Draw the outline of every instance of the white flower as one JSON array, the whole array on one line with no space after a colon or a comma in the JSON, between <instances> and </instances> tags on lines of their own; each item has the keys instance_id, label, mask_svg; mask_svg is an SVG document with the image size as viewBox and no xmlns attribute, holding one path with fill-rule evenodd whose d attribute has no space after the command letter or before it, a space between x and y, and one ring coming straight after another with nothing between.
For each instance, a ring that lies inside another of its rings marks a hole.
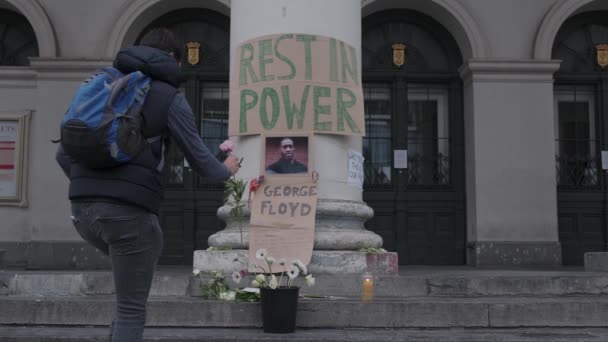
<instances>
[{"instance_id":1,"label":"white flower","mask_svg":"<svg viewBox=\"0 0 608 342\"><path fill-rule=\"evenodd\" d=\"M232 277L233 281L238 284L239 283L241 282L242 277L240 273L241 272L235 271L237 272L233 272Z\"/></svg>"},{"instance_id":2,"label":"white flower","mask_svg":"<svg viewBox=\"0 0 608 342\"><path fill-rule=\"evenodd\" d=\"M291 280L293 280L299 276L300 271L298 267L294 265L286 272Z\"/></svg>"},{"instance_id":3,"label":"white flower","mask_svg":"<svg viewBox=\"0 0 608 342\"><path fill-rule=\"evenodd\" d=\"M305 277L306 284L309 286L314 286L315 284L315 278L313 278L312 274L310 274Z\"/></svg>"},{"instance_id":4,"label":"white flower","mask_svg":"<svg viewBox=\"0 0 608 342\"><path fill-rule=\"evenodd\" d=\"M279 259L278 263L280 264L278 265L285 266L287 264L287 260L285 258L281 258L282 259Z\"/></svg>"},{"instance_id":5,"label":"white flower","mask_svg":"<svg viewBox=\"0 0 608 342\"><path fill-rule=\"evenodd\" d=\"M265 282L266 282L266 277L262 274L257 274L255 280L259 281L257 282L261 284Z\"/></svg>"},{"instance_id":6,"label":"white flower","mask_svg":"<svg viewBox=\"0 0 608 342\"><path fill-rule=\"evenodd\" d=\"M273 257L269 256L266 259L266 260L269 265L273 265L276 261Z\"/></svg>"},{"instance_id":7,"label":"white flower","mask_svg":"<svg viewBox=\"0 0 608 342\"><path fill-rule=\"evenodd\" d=\"M260 283L255 279L254 279L251 284L252 286L253 287L258 288L260 287Z\"/></svg>"},{"instance_id":8,"label":"white flower","mask_svg":"<svg viewBox=\"0 0 608 342\"><path fill-rule=\"evenodd\" d=\"M297 266L302 274L306 275L308 273L307 271L307 267L298 259L293 261L292 260L292 265Z\"/></svg>"},{"instance_id":9,"label":"white flower","mask_svg":"<svg viewBox=\"0 0 608 342\"><path fill-rule=\"evenodd\" d=\"M269 285L271 289L276 289L278 286L278 281L275 275L271 275L271 279L270 280Z\"/></svg>"},{"instance_id":10,"label":"white flower","mask_svg":"<svg viewBox=\"0 0 608 342\"><path fill-rule=\"evenodd\" d=\"M256 252L256 259L262 260L265 259L266 255L268 254L267 250L262 248L257 251Z\"/></svg>"},{"instance_id":11,"label":"white flower","mask_svg":"<svg viewBox=\"0 0 608 342\"><path fill-rule=\"evenodd\" d=\"M223 291L225 292L220 292L218 297L220 300L231 301L235 300L236 292L234 291Z\"/></svg>"},{"instance_id":12,"label":"white flower","mask_svg":"<svg viewBox=\"0 0 608 342\"><path fill-rule=\"evenodd\" d=\"M196 276L198 276L200 274L200 270L196 269L193 270L193 275Z\"/></svg>"}]
</instances>

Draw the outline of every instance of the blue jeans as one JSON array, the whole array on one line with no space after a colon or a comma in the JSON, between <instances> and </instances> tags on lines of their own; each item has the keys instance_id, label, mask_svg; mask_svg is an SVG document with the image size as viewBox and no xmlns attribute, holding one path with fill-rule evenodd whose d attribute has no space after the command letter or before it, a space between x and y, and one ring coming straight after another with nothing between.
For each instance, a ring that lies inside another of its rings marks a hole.
<instances>
[{"instance_id":1,"label":"blue jeans","mask_svg":"<svg viewBox=\"0 0 608 342\"><path fill-rule=\"evenodd\" d=\"M161 228L157 216L149 212L134 206L102 202L80 203L72 202L73 222L79 234L89 243L105 254L110 256L116 293L116 300L111 330L112 342L138 342L142 340L146 314L146 305L156 264L162 251L163 239Z\"/></svg>"}]
</instances>

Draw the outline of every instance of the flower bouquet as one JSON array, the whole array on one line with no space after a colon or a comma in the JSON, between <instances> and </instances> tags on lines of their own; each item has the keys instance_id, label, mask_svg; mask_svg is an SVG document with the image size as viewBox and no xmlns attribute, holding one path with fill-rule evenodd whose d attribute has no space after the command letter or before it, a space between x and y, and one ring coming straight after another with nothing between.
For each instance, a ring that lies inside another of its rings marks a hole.
<instances>
[{"instance_id":1,"label":"flower bouquet","mask_svg":"<svg viewBox=\"0 0 608 342\"><path fill-rule=\"evenodd\" d=\"M193 275L200 278L200 286L203 298L208 299L216 299L226 301L246 301L253 302L259 300L259 295L256 289L247 288L239 289L240 288L231 289L227 283L226 283L224 274L220 271L210 271L210 279L204 279L202 273L197 269L193 269ZM242 278L248 274L244 271L239 271L232 274L232 279L234 283L239 284Z\"/></svg>"},{"instance_id":2,"label":"flower bouquet","mask_svg":"<svg viewBox=\"0 0 608 342\"><path fill-rule=\"evenodd\" d=\"M315 285L315 279L311 274L307 274L307 267L299 260L295 260L288 264L284 258L277 261L267 253L266 249L261 249L256 252L256 259L261 261L262 265L255 264L256 270L257 268L255 279L252 280L252 286L260 288L261 302L264 332L271 333L290 333L295 331L296 316L299 293L300 286L305 283L309 286ZM273 266L279 266L279 272L276 273L272 271ZM302 281L297 281L301 275L305 279Z\"/></svg>"}]
</instances>

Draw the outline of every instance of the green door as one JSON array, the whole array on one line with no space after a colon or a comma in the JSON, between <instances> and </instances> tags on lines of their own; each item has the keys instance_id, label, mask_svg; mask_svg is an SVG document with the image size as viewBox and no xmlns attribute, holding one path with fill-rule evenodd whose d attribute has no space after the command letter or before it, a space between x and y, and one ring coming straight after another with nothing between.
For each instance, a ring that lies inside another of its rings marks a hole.
<instances>
[{"instance_id":1,"label":"green door","mask_svg":"<svg viewBox=\"0 0 608 342\"><path fill-rule=\"evenodd\" d=\"M434 20L418 12L394 10L371 15L363 21L363 70L366 128L367 136L362 140L365 163L364 201L374 209L374 218L366 223L366 227L382 236L385 249L398 252L400 264L460 265L465 263L466 230L465 223L464 158L464 136L462 102L462 85L457 69L463 62L457 46L450 34ZM393 57L393 46L397 43L405 44L405 64L397 66Z\"/></svg>"},{"instance_id":2,"label":"green door","mask_svg":"<svg viewBox=\"0 0 608 342\"><path fill-rule=\"evenodd\" d=\"M461 118L456 110L450 110L450 88L442 85L407 84L403 79L396 82L379 84L367 83L365 88L367 136L364 140L363 149L366 160L365 167L366 178L364 199L374 210L375 216L366 226L382 235L386 249L398 251L401 264L465 264L465 236L462 144L456 144L463 137L456 132L462 131ZM394 155L400 153L407 156L407 166Z\"/></svg>"},{"instance_id":3,"label":"green door","mask_svg":"<svg viewBox=\"0 0 608 342\"><path fill-rule=\"evenodd\" d=\"M598 65L597 46L605 42L605 34L608 30L608 11L599 11L578 15L566 21L558 33L553 48L553 59L562 60L560 70L555 74L556 83L554 89L554 117L557 185L558 227L564 265L583 265L585 252L606 251L608 242L608 210L606 172L602 166L602 151L608 151L608 70Z\"/></svg>"},{"instance_id":4,"label":"green door","mask_svg":"<svg viewBox=\"0 0 608 342\"><path fill-rule=\"evenodd\" d=\"M229 44L229 18L213 11L200 9L183 9L166 14L156 20L143 30L139 40L148 31L157 27L168 27L183 45L182 70L186 79L181 88L194 113L199 134L212 152L216 154L220 143L227 138L228 106ZM160 260L160 264L192 264L194 250L207 248L207 240L210 235L223 228L223 223L218 220L216 214L218 208L222 205L223 184L211 184L200 178L190 167L176 144L172 142L169 146L169 155L163 177L165 188L160 218L164 236L164 249ZM188 45L196 48L190 56L199 58L188 58Z\"/></svg>"},{"instance_id":5,"label":"green door","mask_svg":"<svg viewBox=\"0 0 608 342\"><path fill-rule=\"evenodd\" d=\"M563 260L564 265L582 265L584 252L602 251L606 250L606 189L604 171L602 173L599 146L602 139L597 135L600 122L598 115L596 92L594 86L563 86L556 86L554 94L556 131L556 162L558 193L558 221L560 241L562 246Z\"/></svg>"}]
</instances>

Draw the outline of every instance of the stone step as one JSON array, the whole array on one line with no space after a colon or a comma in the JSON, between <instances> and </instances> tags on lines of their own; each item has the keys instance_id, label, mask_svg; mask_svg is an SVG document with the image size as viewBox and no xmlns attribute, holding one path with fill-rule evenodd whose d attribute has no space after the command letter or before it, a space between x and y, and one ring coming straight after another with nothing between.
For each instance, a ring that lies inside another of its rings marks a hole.
<instances>
[{"instance_id":1,"label":"stone step","mask_svg":"<svg viewBox=\"0 0 608 342\"><path fill-rule=\"evenodd\" d=\"M83 272L59 271L0 271L0 295L31 296L102 296L114 294L113 275L108 271L87 271ZM192 277L189 272L179 271L166 271L155 274L150 294L152 296L189 296Z\"/></svg>"},{"instance_id":2,"label":"stone step","mask_svg":"<svg viewBox=\"0 0 608 342\"><path fill-rule=\"evenodd\" d=\"M575 342L603 342L608 341L608 329L573 329L569 328L533 329L297 329L295 333L283 335L266 334L260 329L235 329L149 328L144 332L145 342L180 342L195 341L218 342L241 342L245 341L256 342L279 341L302 342L316 342L320 341L333 342L393 342L397 341L420 342ZM35 327L0 327L0 341L7 342L107 342L108 328Z\"/></svg>"},{"instance_id":3,"label":"stone step","mask_svg":"<svg viewBox=\"0 0 608 342\"><path fill-rule=\"evenodd\" d=\"M399 275L375 276L376 295L386 297L437 297L532 296L536 297L567 296L608 295L608 273L600 272L566 271L548 271L532 270L526 271L504 270L446 270L436 271L427 270L409 270ZM110 295L114 293L113 279L111 273L107 271L68 272L54 271L0 271L0 295L19 296L100 296ZM155 274L150 296L200 296L199 279L193 277L188 269L162 270ZM360 277L356 275L318 275L315 287L303 287L300 293L318 296L339 296L354 297L360 294ZM227 278L231 286L243 287L250 283L246 279L240 284L233 284L228 274Z\"/></svg>"},{"instance_id":4,"label":"stone step","mask_svg":"<svg viewBox=\"0 0 608 342\"><path fill-rule=\"evenodd\" d=\"M297 326L304 328L348 328L352 327L375 328L506 328L529 327L608 327L608 297L567 297L563 296L544 298L522 297L436 298L429 297L415 298L379 298L370 304L354 299L301 299L298 307ZM110 323L113 300L112 296L95 298L73 297L28 297L6 296L0 298L0 325L44 325L103 326ZM157 297L149 299L147 325L155 327L235 327L244 328L261 326L261 309L259 303L231 302L204 300L191 297Z\"/></svg>"}]
</instances>

